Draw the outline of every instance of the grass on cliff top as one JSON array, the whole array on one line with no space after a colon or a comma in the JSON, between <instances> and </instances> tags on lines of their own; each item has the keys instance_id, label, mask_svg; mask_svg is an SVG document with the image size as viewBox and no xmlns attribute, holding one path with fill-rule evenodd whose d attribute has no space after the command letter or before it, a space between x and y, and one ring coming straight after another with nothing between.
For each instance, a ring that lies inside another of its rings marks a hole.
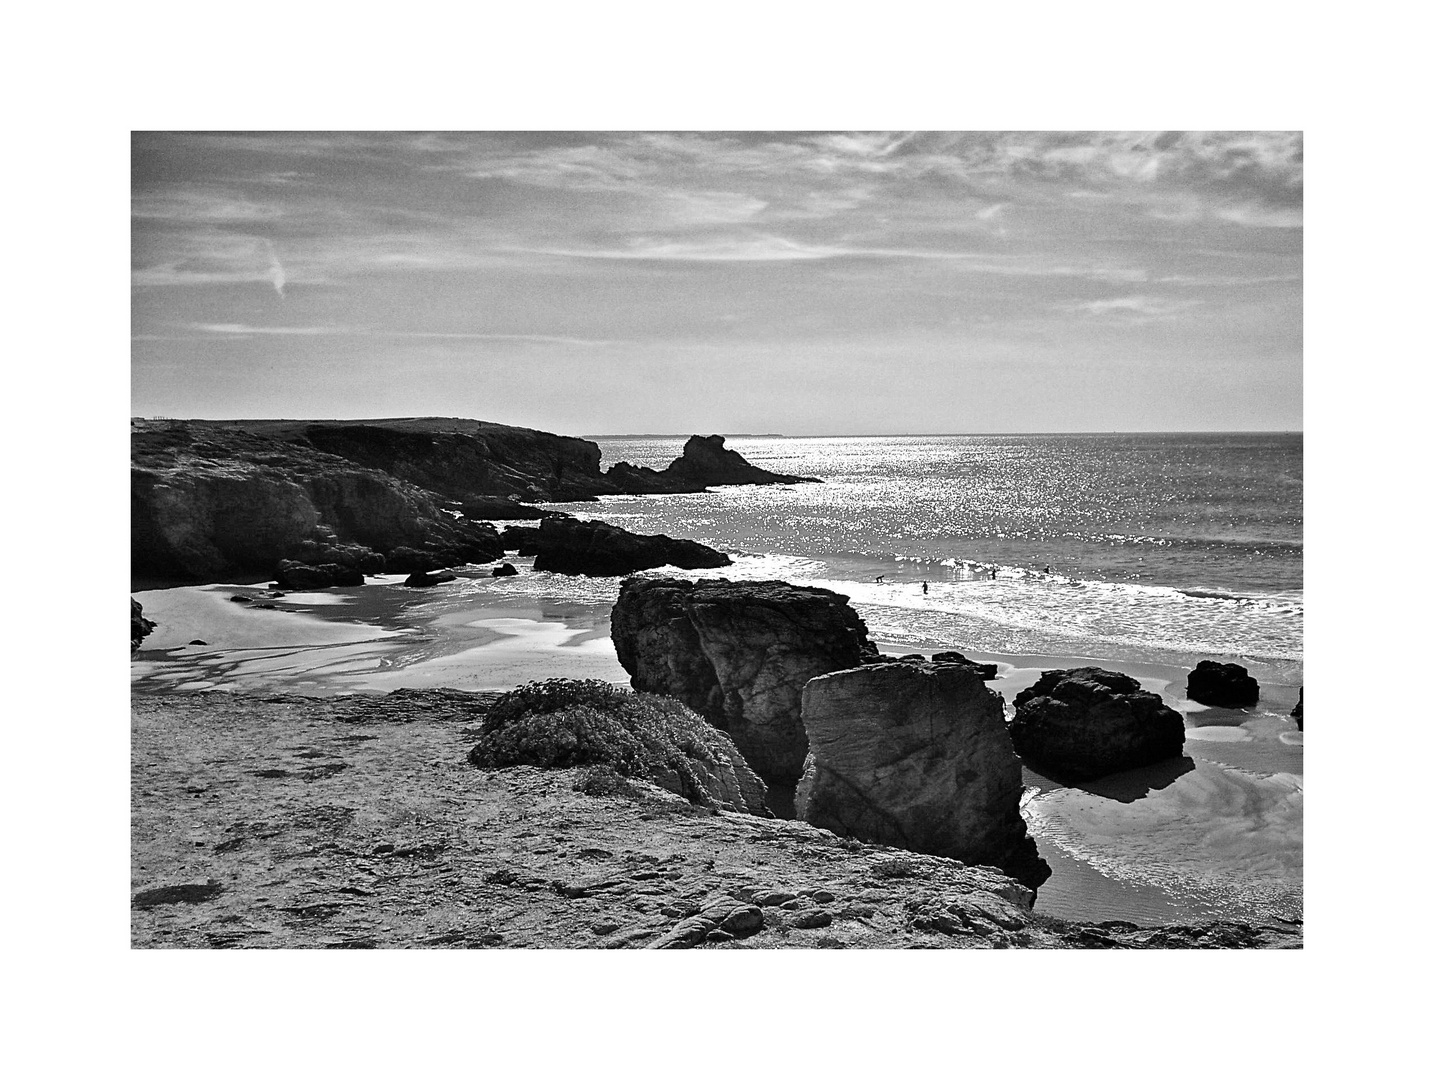
<instances>
[{"instance_id":1,"label":"grass on cliff top","mask_svg":"<svg viewBox=\"0 0 1434 1080\"><path fill-rule=\"evenodd\" d=\"M622 777L646 779L670 788L675 772L684 798L705 804L709 801L704 784L692 767L696 762L713 771L737 764L741 757L726 736L680 702L670 698L626 690L601 681L556 679L527 684L503 696L490 709L468 758L473 765L488 768L523 765L551 768L606 766Z\"/></svg>"}]
</instances>

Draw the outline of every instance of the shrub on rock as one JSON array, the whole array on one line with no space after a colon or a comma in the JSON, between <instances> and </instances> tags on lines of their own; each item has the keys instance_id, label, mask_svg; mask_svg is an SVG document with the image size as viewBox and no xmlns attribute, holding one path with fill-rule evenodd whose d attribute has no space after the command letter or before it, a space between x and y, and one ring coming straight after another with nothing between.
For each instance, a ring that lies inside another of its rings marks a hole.
<instances>
[{"instance_id":1,"label":"shrub on rock","mask_svg":"<svg viewBox=\"0 0 1434 1080\"><path fill-rule=\"evenodd\" d=\"M487 714L468 760L476 766L492 768L519 765L553 768L605 765L622 777L646 779L698 805L765 815L766 787L749 767L729 737L674 699L629 691L601 681L560 679L524 685L500 698Z\"/></svg>"}]
</instances>

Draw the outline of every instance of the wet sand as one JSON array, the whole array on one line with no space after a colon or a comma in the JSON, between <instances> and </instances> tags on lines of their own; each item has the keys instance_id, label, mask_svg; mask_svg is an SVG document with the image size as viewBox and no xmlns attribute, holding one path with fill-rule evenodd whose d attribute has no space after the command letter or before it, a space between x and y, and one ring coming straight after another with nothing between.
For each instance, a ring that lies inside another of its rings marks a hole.
<instances>
[{"instance_id":1,"label":"wet sand","mask_svg":"<svg viewBox=\"0 0 1434 1080\"><path fill-rule=\"evenodd\" d=\"M1120 919L1146 925L1220 918L1254 922L1302 919L1303 736L1289 716L1298 688L1264 684L1260 705L1248 710L1210 709L1183 698L1185 669L1166 665L1072 657L995 654L963 649L974 660L997 664L998 678L989 684L1010 703L1046 669L1095 665L1126 672L1184 716L1187 733L1184 756L1174 762L1068 787L1025 768L1024 816L1054 876L1040 891L1036 910L1072 920ZM157 627L131 664L133 692L278 691L324 696L414 688L505 689L547 677L592 678L628 685L609 636L610 602L553 601L495 592L492 582L476 577L422 591L400 587L398 577L383 577L366 586L268 598L260 585L212 585L134 593ZM232 595L249 595L272 610L230 601ZM913 648L878 642L884 652L903 654Z\"/></svg>"}]
</instances>

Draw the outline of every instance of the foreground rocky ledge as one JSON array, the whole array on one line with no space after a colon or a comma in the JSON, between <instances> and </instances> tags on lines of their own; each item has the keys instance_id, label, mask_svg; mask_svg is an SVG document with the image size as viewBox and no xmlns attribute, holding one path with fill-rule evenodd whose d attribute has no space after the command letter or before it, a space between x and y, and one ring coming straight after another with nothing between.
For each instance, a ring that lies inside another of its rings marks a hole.
<instances>
[{"instance_id":1,"label":"foreground rocky ledge","mask_svg":"<svg viewBox=\"0 0 1434 1080\"><path fill-rule=\"evenodd\" d=\"M1233 923L1143 929L1124 922L1079 926L1028 912L1028 891L997 871L844 839L801 823L704 810L640 781L604 790L586 770L475 769L465 761L483 713L496 696L437 690L327 700L285 696L243 697L215 693L134 698L132 705L132 942L135 947L560 947L1154 948L1159 947L1300 947L1298 930Z\"/></svg>"}]
</instances>

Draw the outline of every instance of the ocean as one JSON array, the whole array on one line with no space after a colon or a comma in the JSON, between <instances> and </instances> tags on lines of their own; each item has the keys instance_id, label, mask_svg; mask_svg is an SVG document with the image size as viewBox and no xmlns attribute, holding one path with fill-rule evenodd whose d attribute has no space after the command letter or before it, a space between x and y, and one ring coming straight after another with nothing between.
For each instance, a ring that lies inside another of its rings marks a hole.
<instances>
[{"instance_id":1,"label":"ocean","mask_svg":"<svg viewBox=\"0 0 1434 1080\"><path fill-rule=\"evenodd\" d=\"M726 445L771 471L822 478L822 484L714 489L710 494L606 497L597 503L551 504L553 508L643 532L693 538L736 555L737 566L714 574L746 578L772 577L831 588L851 596L877 639L917 649L944 647L1183 664L1206 658L1237 661L1281 682L1299 682L1303 658L1302 434L1200 434L1002 435L808 438L732 437ZM597 438L605 461L662 467L681 453L682 438Z\"/></svg>"}]
</instances>

